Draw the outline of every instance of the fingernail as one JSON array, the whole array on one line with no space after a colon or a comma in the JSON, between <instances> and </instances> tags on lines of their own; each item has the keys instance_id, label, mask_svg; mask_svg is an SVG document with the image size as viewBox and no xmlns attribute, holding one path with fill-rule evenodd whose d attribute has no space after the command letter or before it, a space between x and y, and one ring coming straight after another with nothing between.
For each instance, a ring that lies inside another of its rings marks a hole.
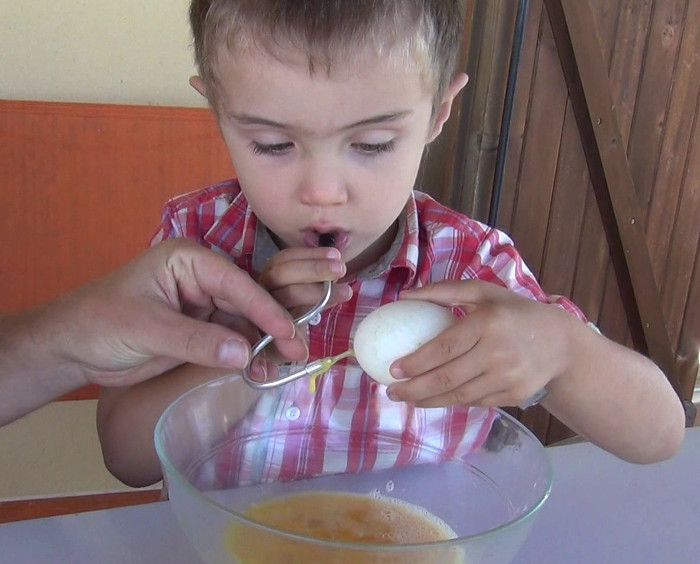
<instances>
[{"instance_id":1,"label":"fingernail","mask_svg":"<svg viewBox=\"0 0 700 564\"><path fill-rule=\"evenodd\" d=\"M391 386L386 390L387 397L391 400L396 402L400 401L400 400L397 394L393 388L393 386Z\"/></svg>"},{"instance_id":2,"label":"fingernail","mask_svg":"<svg viewBox=\"0 0 700 564\"><path fill-rule=\"evenodd\" d=\"M267 381L268 372L266 363L261 356L257 356L251 363L249 367L249 372L252 379L258 382L263 382Z\"/></svg>"},{"instance_id":3,"label":"fingernail","mask_svg":"<svg viewBox=\"0 0 700 564\"><path fill-rule=\"evenodd\" d=\"M235 339L229 339L222 344L219 349L219 359L222 364L237 368L243 368L248 364L249 358L249 349L247 344Z\"/></svg>"},{"instance_id":4,"label":"fingernail","mask_svg":"<svg viewBox=\"0 0 700 564\"><path fill-rule=\"evenodd\" d=\"M339 262L332 262L330 266L331 272L336 275L341 275L345 273L345 266L343 263Z\"/></svg>"},{"instance_id":5,"label":"fingernail","mask_svg":"<svg viewBox=\"0 0 700 564\"><path fill-rule=\"evenodd\" d=\"M390 367L389 371L392 377L396 379L406 379L406 375L405 374L401 368L397 366L395 366Z\"/></svg>"},{"instance_id":6,"label":"fingernail","mask_svg":"<svg viewBox=\"0 0 700 564\"><path fill-rule=\"evenodd\" d=\"M346 300L350 300L353 296L353 290L351 286L349 285L347 285L345 289L345 296Z\"/></svg>"}]
</instances>

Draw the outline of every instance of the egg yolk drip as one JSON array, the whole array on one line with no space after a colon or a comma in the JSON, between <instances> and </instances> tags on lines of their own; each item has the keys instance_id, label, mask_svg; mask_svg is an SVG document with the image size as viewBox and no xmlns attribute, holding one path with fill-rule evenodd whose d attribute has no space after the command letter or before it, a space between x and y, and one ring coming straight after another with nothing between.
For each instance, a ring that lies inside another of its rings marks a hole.
<instances>
[{"instance_id":1,"label":"egg yolk drip","mask_svg":"<svg viewBox=\"0 0 700 564\"><path fill-rule=\"evenodd\" d=\"M351 348L344 352L337 355L320 359L312 364L318 365L312 370L308 370L308 365L307 367L309 378L309 392L313 395L316 391L316 386L318 377L327 372L334 364L343 359L354 356L354 349Z\"/></svg>"}]
</instances>

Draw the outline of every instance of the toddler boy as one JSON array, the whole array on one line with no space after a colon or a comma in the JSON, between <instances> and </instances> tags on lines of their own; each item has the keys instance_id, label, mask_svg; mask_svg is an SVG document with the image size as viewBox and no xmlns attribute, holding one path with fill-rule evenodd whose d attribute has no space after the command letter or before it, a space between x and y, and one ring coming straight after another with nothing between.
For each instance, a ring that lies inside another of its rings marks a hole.
<instances>
[{"instance_id":1,"label":"toddler boy","mask_svg":"<svg viewBox=\"0 0 700 564\"><path fill-rule=\"evenodd\" d=\"M566 299L548 296L540 287L506 235L443 206L413 188L425 146L438 135L468 77L454 70L462 22L458 0L285 1L281 0L193 0L190 13L199 75L190 82L209 101L239 177L168 201L155 241L184 236L229 257L295 315L318 302L324 280L335 280L330 306L297 339L278 343L280 354L294 360L335 355L350 347L357 323L378 306L402 298L424 299L457 309L462 319L436 339L393 365L392 374L403 381L386 388L375 383L352 361L340 363L320 379L314 395L303 380L261 395L241 428L287 432L312 427L321 452L328 428L348 430L348 444L333 446L335 457L312 457L293 439L271 446L282 479L331 471L354 471L410 461L416 441L430 442L447 454L484 442L496 413L489 407L516 405L544 387L549 391L542 405L571 428L624 459L643 462L667 458L681 446L684 422L681 404L662 373L651 361L590 329L578 308ZM219 374L189 365L142 385L102 393L97 417L106 463L117 477L135 486L155 482L162 476L152 446L152 428L163 409L181 393ZM401 435L403 446L386 457L369 438L379 431ZM318 245L324 237L333 237L335 249Z\"/></svg>"}]
</instances>

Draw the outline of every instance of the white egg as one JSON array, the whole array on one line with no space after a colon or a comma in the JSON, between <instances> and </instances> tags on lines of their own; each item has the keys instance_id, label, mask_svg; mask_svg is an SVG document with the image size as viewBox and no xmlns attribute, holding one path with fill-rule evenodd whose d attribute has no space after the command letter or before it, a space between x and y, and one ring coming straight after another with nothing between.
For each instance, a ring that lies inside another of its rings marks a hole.
<instances>
[{"instance_id":1,"label":"white egg","mask_svg":"<svg viewBox=\"0 0 700 564\"><path fill-rule=\"evenodd\" d=\"M450 310L430 302L415 300L400 300L382 306L372 312L358 325L354 338L354 348L355 356L362 369L372 378L382 384L388 385L396 381L389 372L389 367L395 360L411 353L449 327L457 319Z\"/></svg>"}]
</instances>

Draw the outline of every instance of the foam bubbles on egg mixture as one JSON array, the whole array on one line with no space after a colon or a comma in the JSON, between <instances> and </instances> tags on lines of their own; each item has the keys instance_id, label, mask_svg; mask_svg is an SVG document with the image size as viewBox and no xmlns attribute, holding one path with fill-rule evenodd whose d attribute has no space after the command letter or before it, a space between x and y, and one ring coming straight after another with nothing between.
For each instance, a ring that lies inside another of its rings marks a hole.
<instances>
[{"instance_id":1,"label":"foam bubbles on egg mixture","mask_svg":"<svg viewBox=\"0 0 700 564\"><path fill-rule=\"evenodd\" d=\"M441 541L457 538L457 534L447 523L424 508L399 499L384 496L380 494L372 497L382 503L379 512L385 522L391 525L388 531L381 533L382 539L388 544L411 544Z\"/></svg>"},{"instance_id":2,"label":"foam bubbles on egg mixture","mask_svg":"<svg viewBox=\"0 0 700 564\"><path fill-rule=\"evenodd\" d=\"M275 562L375 562L405 564L439 561L454 564L466 562L461 546L446 546L430 544L457 538L455 531L444 521L420 506L398 499L382 495L378 487L365 494L338 492L302 492L271 498L250 506L244 513L245 517L274 529L341 544L335 545L321 545L299 541L246 526L243 522L233 523L225 538L225 544L231 555L241 564L269 564ZM405 551L362 550L358 547L368 544L379 547L393 545L425 545L408 547Z\"/></svg>"},{"instance_id":3,"label":"foam bubbles on egg mixture","mask_svg":"<svg viewBox=\"0 0 700 564\"><path fill-rule=\"evenodd\" d=\"M447 523L420 506L382 494L378 487L365 494L330 492L303 492L272 498L251 506L246 510L245 515L259 522L291 532L337 541L385 544L419 544L456 538L456 533Z\"/></svg>"}]
</instances>

